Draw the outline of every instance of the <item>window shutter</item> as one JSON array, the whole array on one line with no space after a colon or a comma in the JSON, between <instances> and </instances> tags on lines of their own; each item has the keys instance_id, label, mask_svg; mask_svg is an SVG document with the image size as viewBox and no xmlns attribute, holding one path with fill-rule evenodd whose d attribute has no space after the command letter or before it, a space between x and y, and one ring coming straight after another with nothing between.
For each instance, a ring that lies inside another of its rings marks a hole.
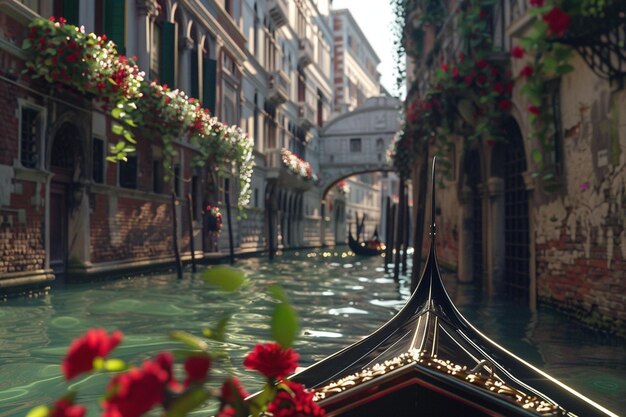
<instances>
[{"instance_id":1,"label":"window shutter","mask_svg":"<svg viewBox=\"0 0 626 417\"><path fill-rule=\"evenodd\" d=\"M163 22L161 28L161 41L160 64L160 78L159 82L162 84L166 84L173 89L175 85L175 80L177 53L177 32L175 23Z\"/></svg>"},{"instance_id":2,"label":"window shutter","mask_svg":"<svg viewBox=\"0 0 626 417\"><path fill-rule=\"evenodd\" d=\"M106 36L116 44L118 53L121 55L125 55L125 0L106 0L104 7L104 28Z\"/></svg>"},{"instance_id":3,"label":"window shutter","mask_svg":"<svg viewBox=\"0 0 626 417\"><path fill-rule=\"evenodd\" d=\"M191 82L189 95L192 97L197 98L199 97L199 71L198 50L196 49L192 49L190 54L191 66Z\"/></svg>"},{"instance_id":4,"label":"window shutter","mask_svg":"<svg viewBox=\"0 0 626 417\"><path fill-rule=\"evenodd\" d=\"M216 114L216 70L217 64L216 60L208 58L204 58L202 67L203 71L203 107L208 108L212 114Z\"/></svg>"},{"instance_id":5,"label":"window shutter","mask_svg":"<svg viewBox=\"0 0 626 417\"><path fill-rule=\"evenodd\" d=\"M79 21L79 0L63 0L63 6L64 16L68 23L73 25L80 26Z\"/></svg>"}]
</instances>

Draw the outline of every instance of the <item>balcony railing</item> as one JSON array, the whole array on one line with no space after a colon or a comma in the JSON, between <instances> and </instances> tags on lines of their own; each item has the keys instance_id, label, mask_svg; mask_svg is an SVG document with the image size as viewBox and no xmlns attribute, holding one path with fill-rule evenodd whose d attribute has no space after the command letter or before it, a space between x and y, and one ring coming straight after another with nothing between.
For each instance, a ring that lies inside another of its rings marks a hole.
<instances>
[{"instance_id":1,"label":"balcony railing","mask_svg":"<svg viewBox=\"0 0 626 417\"><path fill-rule=\"evenodd\" d=\"M314 50L312 42L308 39L303 38L299 40L299 64L304 67L310 64L314 61Z\"/></svg>"},{"instance_id":2,"label":"balcony railing","mask_svg":"<svg viewBox=\"0 0 626 417\"><path fill-rule=\"evenodd\" d=\"M289 80L286 74L281 70L277 70L268 74L268 99L271 103L275 105L279 105L283 103L289 99Z\"/></svg>"},{"instance_id":3,"label":"balcony railing","mask_svg":"<svg viewBox=\"0 0 626 417\"><path fill-rule=\"evenodd\" d=\"M300 101L299 104L298 123L300 127L304 129L308 129L315 125L315 111L312 106L308 103L304 101Z\"/></svg>"},{"instance_id":4,"label":"balcony railing","mask_svg":"<svg viewBox=\"0 0 626 417\"><path fill-rule=\"evenodd\" d=\"M268 0L267 2L269 14L271 18L274 22L277 28L281 26L288 22L288 6L284 0Z\"/></svg>"}]
</instances>

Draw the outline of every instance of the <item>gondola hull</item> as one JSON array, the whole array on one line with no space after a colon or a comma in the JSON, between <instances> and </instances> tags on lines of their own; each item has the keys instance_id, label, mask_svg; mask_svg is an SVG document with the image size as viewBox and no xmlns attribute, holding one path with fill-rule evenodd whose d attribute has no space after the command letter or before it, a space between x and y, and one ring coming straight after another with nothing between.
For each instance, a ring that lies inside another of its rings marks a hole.
<instances>
[{"instance_id":1,"label":"gondola hull","mask_svg":"<svg viewBox=\"0 0 626 417\"><path fill-rule=\"evenodd\" d=\"M357 255L362 256L377 256L382 254L382 250L374 248L369 248L360 243L354 239L350 232L348 238L348 244L352 252L353 252Z\"/></svg>"},{"instance_id":2,"label":"gondola hull","mask_svg":"<svg viewBox=\"0 0 626 417\"><path fill-rule=\"evenodd\" d=\"M464 318L452 302L445 289L437 263L434 240L435 226L434 217L431 224L431 243L424 270L417 287L402 310L386 324L372 334L358 342L294 375L292 379L312 389L319 404L326 409L329 416L465 416L552 416L583 417L618 416L510 352L485 336ZM431 213L435 213L434 198L435 192L433 180Z\"/></svg>"}]
</instances>

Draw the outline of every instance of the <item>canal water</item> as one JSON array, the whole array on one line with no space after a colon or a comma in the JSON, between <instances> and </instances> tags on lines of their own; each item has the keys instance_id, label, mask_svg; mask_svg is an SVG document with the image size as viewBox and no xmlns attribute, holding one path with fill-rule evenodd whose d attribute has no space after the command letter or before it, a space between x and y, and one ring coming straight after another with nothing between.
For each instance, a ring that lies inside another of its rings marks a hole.
<instances>
[{"instance_id":1,"label":"canal water","mask_svg":"<svg viewBox=\"0 0 626 417\"><path fill-rule=\"evenodd\" d=\"M269 318L273 301L265 292L270 285L279 284L284 287L300 317L301 332L295 346L301 357L300 366L307 366L366 336L390 319L402 306L409 295L408 284L404 278L398 284L385 275L381 258L357 258L337 249L325 252L321 250L293 252L277 257L273 263L256 258L238 260L237 264L251 279L239 293L225 294L207 287L199 277L188 273L179 281L174 274L158 274L86 284L68 284L52 289L48 295L35 298L11 299L0 304L0 417L22 416L35 405L50 403L71 388L80 391L79 400L91 402L89 416L99 416L97 401L106 381L104 375L92 375L76 383L67 384L62 377L59 365L70 342L91 327L122 330L126 336L113 355L135 364L160 351L181 347L166 336L170 330L185 330L199 335L204 327L211 327L225 314L233 315L226 345L215 344L214 348L227 350L232 358L220 366L220 372L237 374L251 392L262 384L254 373L243 370L242 360L255 344L270 339ZM452 298L462 313L478 328L497 342L618 414L626 414L626 349L623 341L589 331L572 320L545 308L533 314L525 307L495 300L485 300L476 286L456 284L452 275L446 274L444 278Z\"/></svg>"}]
</instances>

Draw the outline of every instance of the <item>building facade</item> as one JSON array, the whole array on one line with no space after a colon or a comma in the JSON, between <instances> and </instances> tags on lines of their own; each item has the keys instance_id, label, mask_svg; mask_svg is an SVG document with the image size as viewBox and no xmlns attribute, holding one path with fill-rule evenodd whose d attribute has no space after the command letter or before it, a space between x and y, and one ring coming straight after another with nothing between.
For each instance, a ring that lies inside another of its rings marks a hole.
<instances>
[{"instance_id":1,"label":"building facade","mask_svg":"<svg viewBox=\"0 0 626 417\"><path fill-rule=\"evenodd\" d=\"M508 114L501 122L503 141L489 136L473 141L470 136L481 126L471 125L477 115L470 110L486 102L457 101L451 128L445 134L449 143L444 155L450 166L446 186L437 196L440 255L446 263L456 266L461 281L479 281L491 292L500 292L535 305L542 302L568 312L594 326L625 334L626 310L624 300L626 261L625 230L626 210L626 131L620 120L625 116L622 57L615 55L601 65L589 60L589 49L579 45L567 59L567 68L549 70L536 66L550 53L539 55L521 39L531 36L536 19L542 19L549 28L543 30L559 44L568 45L567 27L582 34L586 25L584 16L558 9L568 15L565 26L557 29L550 17L533 15L531 1L497 1L491 6L461 1L445 1L438 4L427 1L408 2L404 45L410 58L407 106L423 104L446 87L439 80L457 76L474 52L464 33L469 19L483 20L489 38L481 46L494 52L478 62L476 70L457 82L471 84L484 68L505 68L511 82L497 87L495 79L502 74L493 72L482 80L485 96L495 89L509 89L510 98L492 104ZM543 75L541 96L533 100L527 93L540 69ZM611 27L607 18L602 33L618 30L620 26ZM430 138L431 154L439 138L435 135ZM418 175L421 161L413 168L413 176ZM624 7L617 2L606 7Z\"/></svg>"}]
</instances>

